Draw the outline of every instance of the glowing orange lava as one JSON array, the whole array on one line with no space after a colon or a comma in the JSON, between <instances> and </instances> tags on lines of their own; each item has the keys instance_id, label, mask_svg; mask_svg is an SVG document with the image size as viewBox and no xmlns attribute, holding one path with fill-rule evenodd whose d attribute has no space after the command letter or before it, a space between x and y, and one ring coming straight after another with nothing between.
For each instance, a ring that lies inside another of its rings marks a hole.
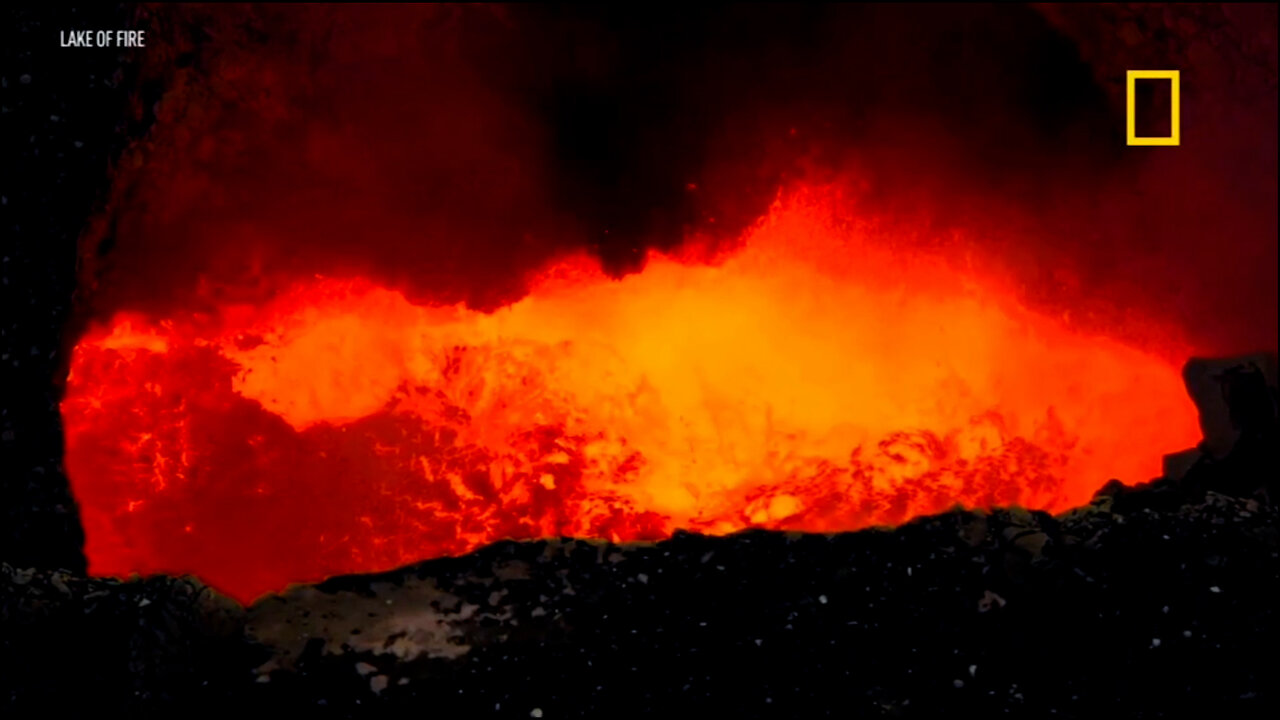
<instances>
[{"instance_id":1,"label":"glowing orange lava","mask_svg":"<svg viewBox=\"0 0 1280 720\"><path fill-rule=\"evenodd\" d=\"M643 272L613 280L583 256L551 268L524 299L487 314L460 307L423 307L364 279L312 278L260 307L228 306L216 316L180 315L156 322L124 315L85 336L76 349L64 403L67 469L81 505L92 573L193 572L243 601L298 581L390 568L432 556L461 553L500 539L569 535L624 540L660 539L679 527L717 534L752 527L828 532L891 524L954 506L1020 505L1057 511L1083 502L1111 476L1133 483L1158 475L1160 456L1198 440L1196 416L1174 365L1105 337L1087 336L1019 306L1009 292L877 236L874 228L835 222L819 201L778 203L735 250L709 261L653 254Z\"/></svg>"}]
</instances>

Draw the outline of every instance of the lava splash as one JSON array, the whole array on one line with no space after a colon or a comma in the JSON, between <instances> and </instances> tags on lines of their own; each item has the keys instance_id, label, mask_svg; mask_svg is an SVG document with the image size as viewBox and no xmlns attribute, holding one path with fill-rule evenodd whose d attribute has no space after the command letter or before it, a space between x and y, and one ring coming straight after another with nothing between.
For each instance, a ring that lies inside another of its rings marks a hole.
<instances>
[{"instance_id":1,"label":"lava splash","mask_svg":"<svg viewBox=\"0 0 1280 720\"><path fill-rule=\"evenodd\" d=\"M435 556L458 554L501 539L569 536L652 541L681 528L717 534L753 527L829 533L897 523L955 506L1017 505L1055 511L1083 502L1110 477L1137 483L1158 474L1160 454L1194 444L1197 418L1173 363L1113 339L1072 330L1060 318L1027 310L1010 291L946 260L892 241L873 224L838 221L829 201L799 196L780 202L730 250L652 254L642 272L615 279L584 255L548 267L522 299L487 314L460 306L421 306L366 277L313 277L297 281L268 301L156 318L124 313L86 334L75 348L64 402L67 471L82 509L91 573L191 572L245 602L286 585L345 573L377 571Z\"/></svg>"}]
</instances>

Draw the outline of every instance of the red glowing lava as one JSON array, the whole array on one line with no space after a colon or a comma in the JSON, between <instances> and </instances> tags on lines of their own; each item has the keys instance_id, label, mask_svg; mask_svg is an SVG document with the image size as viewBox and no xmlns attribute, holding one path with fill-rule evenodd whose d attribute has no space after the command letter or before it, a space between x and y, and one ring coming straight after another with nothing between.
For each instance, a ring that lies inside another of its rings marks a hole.
<instances>
[{"instance_id":1,"label":"red glowing lava","mask_svg":"<svg viewBox=\"0 0 1280 720\"><path fill-rule=\"evenodd\" d=\"M262 303L151 320L125 314L86 335L76 348L64 403L67 470L81 504L92 573L192 572L243 601L293 582L388 568L434 556L462 553L495 540L568 535L625 541L663 538L679 527L717 534L752 527L828 532L891 524L954 506L1020 505L1057 511L1083 502L1111 476L1135 483L1158 474L1160 454L1192 445L1198 437L1196 416L1174 365L1109 338L1083 335L1019 305L1011 294L935 258L897 248L873 228L832 221L829 198L779 202L734 250L709 261L654 254L642 272L614 280L583 256L550 267L525 298L487 314L456 306L425 307L361 278L311 278Z\"/></svg>"}]
</instances>

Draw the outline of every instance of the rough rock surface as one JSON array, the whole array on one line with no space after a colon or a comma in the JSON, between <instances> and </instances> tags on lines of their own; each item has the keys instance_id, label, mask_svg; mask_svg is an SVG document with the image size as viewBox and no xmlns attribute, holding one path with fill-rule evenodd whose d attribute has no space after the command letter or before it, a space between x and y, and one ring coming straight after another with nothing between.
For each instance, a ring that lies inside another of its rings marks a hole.
<instances>
[{"instance_id":1,"label":"rough rock surface","mask_svg":"<svg viewBox=\"0 0 1280 720\"><path fill-rule=\"evenodd\" d=\"M66 341L75 284L76 240L96 204L105 196L110 163L137 129L118 122L129 103L127 63L110 50L94 49L72 55L58 47L58 30L128 26L128 12L118 6L105 4L92 8L60 8L41 13L30 8L7 7L3 29L3 134L5 169L0 207L5 222L0 247L0 303L5 317L0 336L0 559L45 567L84 568L82 528L61 464L62 446L57 404L61 396L55 378L65 377ZM47 42L31 43L28 37L40 37Z\"/></svg>"},{"instance_id":2,"label":"rough rock surface","mask_svg":"<svg viewBox=\"0 0 1280 720\"><path fill-rule=\"evenodd\" d=\"M723 717L934 716L963 711L1027 717L1182 717L1193 711L1245 717L1275 704L1275 602L1280 586L1280 524L1264 492L1242 498L1166 481L1141 488L1109 487L1091 505L1057 517L1017 510L947 513L898 528L824 536L755 531L719 538L685 534L657 544L624 546L567 539L494 545L464 557L433 560L381 575L340 577L264 599L245 611L190 579L105 580L4 567L0 587L5 697L19 709L125 705L136 712L243 708L311 709L324 716L351 716L400 708L427 709L445 716L621 717L697 713Z\"/></svg>"}]
</instances>

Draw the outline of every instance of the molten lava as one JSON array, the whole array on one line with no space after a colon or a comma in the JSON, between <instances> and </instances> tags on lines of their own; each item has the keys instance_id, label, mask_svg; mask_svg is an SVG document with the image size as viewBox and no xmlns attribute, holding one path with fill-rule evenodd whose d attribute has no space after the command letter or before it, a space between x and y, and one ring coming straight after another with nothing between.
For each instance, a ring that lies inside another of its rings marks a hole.
<instances>
[{"instance_id":1,"label":"molten lava","mask_svg":"<svg viewBox=\"0 0 1280 720\"><path fill-rule=\"evenodd\" d=\"M680 528L720 534L750 527L826 532L897 523L954 506L1020 505L1057 511L1083 502L1110 477L1136 483L1158 474L1160 455L1198 440L1196 417L1174 364L1110 339L1069 329L1061 319L1028 311L997 283L884 237L873 224L839 223L823 202L800 198L776 205L732 250L708 257L652 255L643 272L612 279L584 256L549 267L523 299L488 314L457 306L420 306L368 279L313 277L283 289L269 302L154 318L125 314L87 334L75 349L63 410L68 473L81 505L92 573L191 572L240 599L336 574L382 570L433 556L462 553L495 540L569 535L625 541L659 539Z\"/></svg>"}]
</instances>

